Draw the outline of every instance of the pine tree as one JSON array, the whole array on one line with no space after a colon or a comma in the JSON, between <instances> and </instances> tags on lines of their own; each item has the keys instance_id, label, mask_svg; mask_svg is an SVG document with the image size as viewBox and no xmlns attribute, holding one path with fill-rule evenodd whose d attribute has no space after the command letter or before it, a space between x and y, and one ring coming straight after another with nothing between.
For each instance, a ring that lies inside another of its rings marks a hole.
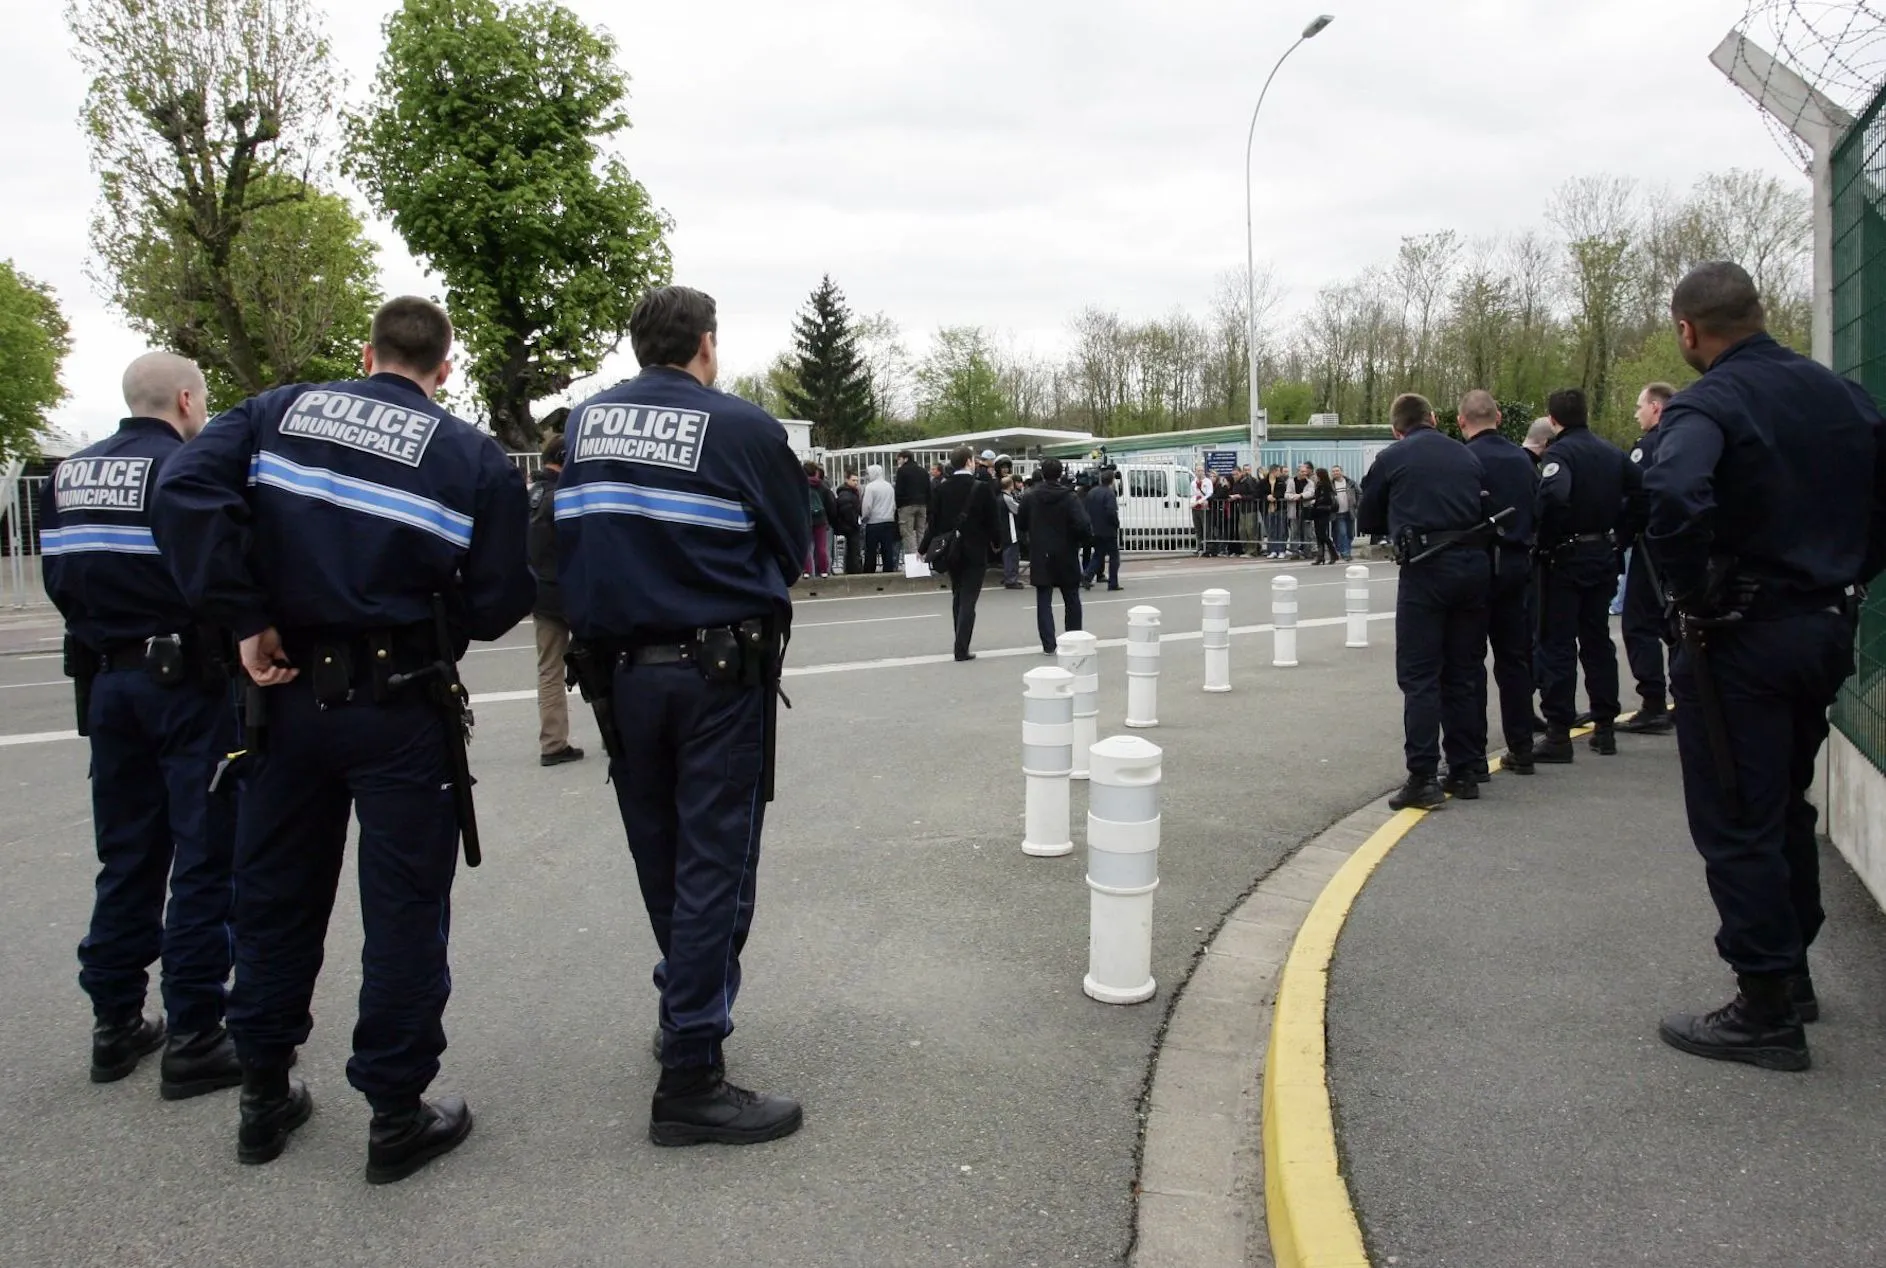
<instances>
[{"instance_id":1,"label":"pine tree","mask_svg":"<svg viewBox=\"0 0 1886 1268\"><path fill-rule=\"evenodd\" d=\"M785 401L794 416L814 423L814 442L826 448L844 448L864 443L874 416L870 376L859 352L856 327L842 294L828 274L811 296L794 325L796 385L785 387Z\"/></svg>"}]
</instances>

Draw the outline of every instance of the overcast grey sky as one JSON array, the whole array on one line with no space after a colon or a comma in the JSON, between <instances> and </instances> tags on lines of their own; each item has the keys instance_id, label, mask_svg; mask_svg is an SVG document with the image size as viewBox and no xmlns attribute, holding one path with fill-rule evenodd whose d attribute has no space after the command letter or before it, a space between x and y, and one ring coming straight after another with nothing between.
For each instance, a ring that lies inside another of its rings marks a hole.
<instances>
[{"instance_id":1,"label":"overcast grey sky","mask_svg":"<svg viewBox=\"0 0 1886 1268\"><path fill-rule=\"evenodd\" d=\"M1453 227L1469 237L1541 225L1549 191L1570 176L1608 171L1682 189L1703 172L1737 166L1794 175L1757 113L1707 62L1707 54L1743 13L1745 0L1172 0L711 0L695 7L627 0L576 0L575 9L615 34L633 86L624 157L674 222L676 279L715 293L721 305L723 362L732 370L757 368L788 343L792 313L829 270L860 314L883 310L901 323L915 352L938 324L983 324L1045 354L1064 347L1066 321L1087 303L1139 317L1208 305L1217 276L1244 261L1243 146L1251 108L1268 69L1321 3L1338 20L1283 68L1259 121L1255 166L1257 257L1274 262L1292 308L1324 284L1391 256L1401 235ZM65 376L73 395L53 421L80 434L102 435L122 412L117 377L145 344L113 315L84 276L95 187L75 120L84 89L55 3L0 0L10 72L0 84L0 181L7 213L0 253L59 290L76 338ZM387 0L327 0L328 28L356 98L370 90ZM384 226L376 226L386 291L437 291ZM625 351L607 377L633 369Z\"/></svg>"}]
</instances>

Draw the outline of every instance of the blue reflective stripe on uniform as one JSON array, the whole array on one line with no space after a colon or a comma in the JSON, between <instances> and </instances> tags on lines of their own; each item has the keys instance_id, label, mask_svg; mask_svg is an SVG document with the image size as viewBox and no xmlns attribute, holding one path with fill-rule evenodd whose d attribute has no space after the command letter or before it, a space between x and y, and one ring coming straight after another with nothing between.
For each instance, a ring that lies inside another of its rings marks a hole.
<instances>
[{"instance_id":1,"label":"blue reflective stripe on uniform","mask_svg":"<svg viewBox=\"0 0 1886 1268\"><path fill-rule=\"evenodd\" d=\"M625 514L677 523L750 532L757 526L752 515L742 503L699 494L685 493L617 482L597 482L557 490L555 497L555 517L560 520L596 513Z\"/></svg>"},{"instance_id":2,"label":"blue reflective stripe on uniform","mask_svg":"<svg viewBox=\"0 0 1886 1268\"><path fill-rule=\"evenodd\" d=\"M89 552L109 552L156 556L160 553L149 527L139 526L76 525L71 527L44 529L41 534L41 548L44 555L56 555Z\"/></svg>"},{"instance_id":3,"label":"blue reflective stripe on uniform","mask_svg":"<svg viewBox=\"0 0 1886 1268\"><path fill-rule=\"evenodd\" d=\"M253 482L407 525L425 531L461 547L469 548L472 536L472 517L456 512L435 501L383 485L343 475L324 468L302 466L274 453L263 451L256 454L250 471Z\"/></svg>"}]
</instances>

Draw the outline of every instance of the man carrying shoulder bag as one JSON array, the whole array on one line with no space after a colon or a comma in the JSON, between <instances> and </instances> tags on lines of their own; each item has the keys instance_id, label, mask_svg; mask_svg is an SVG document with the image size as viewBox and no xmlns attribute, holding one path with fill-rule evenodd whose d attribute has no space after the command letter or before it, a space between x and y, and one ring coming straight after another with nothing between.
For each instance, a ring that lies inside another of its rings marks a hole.
<instances>
[{"instance_id":1,"label":"man carrying shoulder bag","mask_svg":"<svg viewBox=\"0 0 1886 1268\"><path fill-rule=\"evenodd\" d=\"M933 568L947 573L951 581L955 660L961 663L975 659L969 648L974 629L976 608L985 578L992 544L1000 539L1002 508L993 482L978 480L969 465L974 451L962 445L951 453L949 473L933 492L928 518L928 533L921 549Z\"/></svg>"}]
</instances>

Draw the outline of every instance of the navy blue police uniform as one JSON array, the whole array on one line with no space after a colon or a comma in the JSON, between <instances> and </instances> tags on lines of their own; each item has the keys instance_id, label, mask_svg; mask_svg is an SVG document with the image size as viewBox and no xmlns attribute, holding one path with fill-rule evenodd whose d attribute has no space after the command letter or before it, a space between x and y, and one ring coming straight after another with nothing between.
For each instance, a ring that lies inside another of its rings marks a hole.
<instances>
[{"instance_id":1,"label":"navy blue police uniform","mask_svg":"<svg viewBox=\"0 0 1886 1268\"><path fill-rule=\"evenodd\" d=\"M275 627L296 680L249 693L265 701L266 741L245 784L236 837L235 972L228 1023L246 1068L281 1070L311 1031L310 1004L340 873L350 810L359 818L358 869L364 930L363 979L348 1078L380 1115L410 1112L435 1076L446 1042L441 1017L451 986L447 956L458 843L444 713L422 681L390 682L462 653L465 639L497 639L529 612L537 592L526 556L527 501L522 477L491 438L443 410L403 375L379 373L366 380L283 387L250 399L220 416L163 472L153 524L189 602L242 639ZM435 645L434 596L445 599L451 648Z\"/></svg>"},{"instance_id":2,"label":"navy blue police uniform","mask_svg":"<svg viewBox=\"0 0 1886 1268\"><path fill-rule=\"evenodd\" d=\"M1492 546L1493 574L1488 606L1488 637L1493 659L1493 676L1498 690L1502 730L1511 769L1526 770L1533 747L1534 670L1532 665L1534 635L1531 552L1535 541L1535 499L1538 482L1537 466L1527 451L1492 429L1468 439L1467 448L1481 463L1487 495L1485 507L1489 517L1510 511L1500 522L1500 534Z\"/></svg>"},{"instance_id":3,"label":"navy blue police uniform","mask_svg":"<svg viewBox=\"0 0 1886 1268\"><path fill-rule=\"evenodd\" d=\"M1662 580L1683 612L1711 620L1703 654L1714 689L1705 700L1695 647L1687 637L1674 654L1671 677L1688 820L1721 921L1716 948L1738 975L1805 973L1807 952L1822 924L1815 811L1806 797L1837 690L1854 669L1851 587L1866 582L1886 563L1886 425L1863 389L1759 333L1725 350L1698 382L1678 393L1665 407L1657 458L1645 474L1649 520L1645 540ZM1722 728L1712 745L1711 714Z\"/></svg>"},{"instance_id":4,"label":"navy blue police uniform","mask_svg":"<svg viewBox=\"0 0 1886 1268\"><path fill-rule=\"evenodd\" d=\"M1668 708L1668 696L1664 637L1664 603L1647 552L1642 549L1641 539L1633 546L1627 572L1621 628L1626 655L1642 705L1640 712L1644 716L1662 715ZM1629 460L1641 475L1649 470L1656 459L1662 429L1660 425L1642 433L1629 452Z\"/></svg>"},{"instance_id":5,"label":"navy blue police uniform","mask_svg":"<svg viewBox=\"0 0 1886 1268\"><path fill-rule=\"evenodd\" d=\"M800 577L809 542L808 482L780 424L766 412L672 367L652 367L572 409L566 427L567 460L555 498L560 584L587 698L613 702L598 719L610 748L610 773L660 959L656 967L664 1066L680 1072L718 1068L741 978L740 957L751 926L764 806L770 795L769 714L776 696L780 642L791 618L790 586Z\"/></svg>"},{"instance_id":6,"label":"navy blue police uniform","mask_svg":"<svg viewBox=\"0 0 1886 1268\"><path fill-rule=\"evenodd\" d=\"M1485 671L1490 567L1484 543L1470 538L1485 525L1483 470L1474 452L1428 426L1417 426L1381 453L1370 469L1358 513L1358 530L1366 534L1386 533L1411 558L1437 546L1447 547L1402 568L1397 596L1396 663L1398 684L1404 696L1405 757L1411 783L1435 779L1444 748L1450 778L1470 777L1484 765L1487 733ZM1445 546L1458 536L1461 546Z\"/></svg>"},{"instance_id":7,"label":"navy blue police uniform","mask_svg":"<svg viewBox=\"0 0 1886 1268\"><path fill-rule=\"evenodd\" d=\"M179 433L163 419L136 417L124 420L117 434L62 461L45 489L41 537L46 589L67 623L67 671L81 682L82 726L90 738L94 829L100 866L90 927L78 947L81 986L91 998L101 1033L138 1024L145 999L148 965L162 957L162 999L174 1038L220 1031L230 960L228 926L234 811L230 801L209 791L217 765L236 744L226 661L216 632L198 627L152 533L152 499L160 476L185 445ZM135 1064L135 1053L95 1054L93 1078L121 1077ZM161 1038L161 1028L146 1038L146 1051Z\"/></svg>"},{"instance_id":8,"label":"navy blue police uniform","mask_svg":"<svg viewBox=\"0 0 1886 1268\"><path fill-rule=\"evenodd\" d=\"M1635 504L1641 487L1639 473L1620 449L1580 426L1565 428L1547 448L1541 468L1537 500L1537 539L1541 710L1553 739L1567 733L1575 722L1578 675L1581 664L1593 719L1600 731L1593 738L1594 747L1603 743L1619 711L1619 669L1609 624L1609 608L1618 584L1618 545L1636 530L1627 509Z\"/></svg>"}]
</instances>

